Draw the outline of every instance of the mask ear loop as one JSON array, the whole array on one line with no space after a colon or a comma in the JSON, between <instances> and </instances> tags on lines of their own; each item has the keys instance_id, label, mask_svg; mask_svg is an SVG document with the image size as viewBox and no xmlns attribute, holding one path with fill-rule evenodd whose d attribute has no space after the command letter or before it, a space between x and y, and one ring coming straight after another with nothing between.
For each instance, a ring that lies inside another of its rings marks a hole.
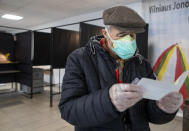
<instances>
[{"instance_id":1,"label":"mask ear loop","mask_svg":"<svg viewBox=\"0 0 189 131\"><path fill-rule=\"evenodd\" d=\"M114 43L114 41L110 35L107 28L105 28L106 31L108 36L110 39L112 43ZM113 44L113 48L115 48L115 45Z\"/></svg>"},{"instance_id":2,"label":"mask ear loop","mask_svg":"<svg viewBox=\"0 0 189 131\"><path fill-rule=\"evenodd\" d=\"M113 40L109 33L107 28L105 28L106 31L108 36L113 43Z\"/></svg>"}]
</instances>

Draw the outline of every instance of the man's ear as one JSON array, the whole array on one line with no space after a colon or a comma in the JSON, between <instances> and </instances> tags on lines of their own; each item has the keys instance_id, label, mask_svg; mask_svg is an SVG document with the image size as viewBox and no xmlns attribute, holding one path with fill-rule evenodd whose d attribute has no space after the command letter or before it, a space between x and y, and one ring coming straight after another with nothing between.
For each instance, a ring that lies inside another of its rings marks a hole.
<instances>
[{"instance_id":1,"label":"man's ear","mask_svg":"<svg viewBox=\"0 0 189 131\"><path fill-rule=\"evenodd\" d=\"M136 33L132 33L131 35L135 40L136 38Z\"/></svg>"},{"instance_id":2,"label":"man's ear","mask_svg":"<svg viewBox=\"0 0 189 131\"><path fill-rule=\"evenodd\" d=\"M107 33L105 29L102 29L102 33L104 37L104 38L108 38Z\"/></svg>"},{"instance_id":3,"label":"man's ear","mask_svg":"<svg viewBox=\"0 0 189 131\"><path fill-rule=\"evenodd\" d=\"M134 33L134 39L136 39L136 33Z\"/></svg>"}]
</instances>

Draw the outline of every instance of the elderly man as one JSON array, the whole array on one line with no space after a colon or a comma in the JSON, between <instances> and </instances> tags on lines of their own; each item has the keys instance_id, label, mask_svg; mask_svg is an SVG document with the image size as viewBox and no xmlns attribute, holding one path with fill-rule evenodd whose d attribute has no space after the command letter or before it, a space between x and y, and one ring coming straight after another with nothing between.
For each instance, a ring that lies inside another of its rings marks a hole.
<instances>
[{"instance_id":1,"label":"elderly man","mask_svg":"<svg viewBox=\"0 0 189 131\"><path fill-rule=\"evenodd\" d=\"M155 79L151 66L137 51L136 37L136 33L144 32L144 27L146 23L144 21L136 12L131 9L124 6L118 6L105 10L103 13L103 19L106 27L102 30L103 36L92 37L85 46L74 51L68 57L66 66L65 75L63 80L61 101L60 99L59 108L61 113L61 117L75 126L75 131L150 131L149 122L160 124L166 123L174 119L176 113L179 108L182 98L181 94L174 92L166 96L159 101L150 100L142 98L143 94L142 89L134 84L136 78L140 79L144 77Z\"/></svg>"}]
</instances>

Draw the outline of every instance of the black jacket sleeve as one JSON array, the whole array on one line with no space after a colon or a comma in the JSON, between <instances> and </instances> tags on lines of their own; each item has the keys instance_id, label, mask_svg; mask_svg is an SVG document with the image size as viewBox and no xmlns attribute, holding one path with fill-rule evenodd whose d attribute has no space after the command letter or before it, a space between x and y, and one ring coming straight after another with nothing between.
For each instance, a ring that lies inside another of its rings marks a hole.
<instances>
[{"instance_id":1,"label":"black jacket sleeve","mask_svg":"<svg viewBox=\"0 0 189 131\"><path fill-rule=\"evenodd\" d=\"M169 114L167 113L162 110L157 106L156 101L152 100L148 100L147 103L147 111L149 123L150 122L157 124L164 124L169 122L174 119L175 116L177 112L173 113L174 114ZM156 79L156 78L154 74L150 64L147 61L147 65L146 67L148 71L147 72L148 76L147 77L152 79Z\"/></svg>"},{"instance_id":2,"label":"black jacket sleeve","mask_svg":"<svg viewBox=\"0 0 189 131\"><path fill-rule=\"evenodd\" d=\"M82 68L82 64L80 60L84 58L80 55L77 51L77 50L68 57L65 72L64 79L63 77L62 94L61 99L59 105L59 109L61 113L61 117L68 122L76 126L83 127L90 127L100 125L110 121L114 119L119 116L119 114L115 109L112 104L109 95L109 87L102 89L100 89L94 92L90 93L88 93L88 89L86 86L85 81L85 77Z\"/></svg>"}]
</instances>

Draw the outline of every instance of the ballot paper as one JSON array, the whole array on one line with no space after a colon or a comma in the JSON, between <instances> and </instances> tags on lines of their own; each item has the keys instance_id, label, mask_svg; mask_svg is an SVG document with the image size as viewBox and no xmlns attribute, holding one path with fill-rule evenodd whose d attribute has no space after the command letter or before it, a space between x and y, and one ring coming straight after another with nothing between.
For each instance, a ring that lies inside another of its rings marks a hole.
<instances>
[{"instance_id":1,"label":"ballot paper","mask_svg":"<svg viewBox=\"0 0 189 131\"><path fill-rule=\"evenodd\" d=\"M137 84L139 86L143 89L143 98L154 100L159 100L171 92L179 92L180 89L184 83L185 80L189 74L189 70L181 74L179 78L175 81L177 82L170 83L172 82L158 81L160 80L154 80L146 78L142 78Z\"/></svg>"}]
</instances>

